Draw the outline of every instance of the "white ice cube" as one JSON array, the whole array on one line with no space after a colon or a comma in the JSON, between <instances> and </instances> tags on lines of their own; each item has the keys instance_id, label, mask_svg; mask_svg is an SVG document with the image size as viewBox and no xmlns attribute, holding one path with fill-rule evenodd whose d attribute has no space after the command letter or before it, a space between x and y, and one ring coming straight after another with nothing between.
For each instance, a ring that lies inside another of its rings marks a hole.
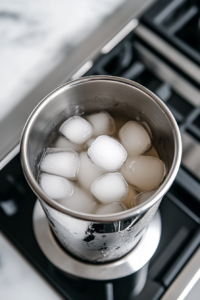
<instances>
[{"instance_id":1,"label":"white ice cube","mask_svg":"<svg viewBox=\"0 0 200 300\"><path fill-rule=\"evenodd\" d=\"M116 172L114 173L108 173L96 179L92 184L90 188L90 191L96 199L97 198L101 203L108 204L113 202L120 201L128 192L128 185L127 183L121 174L121 173Z\"/></svg>"},{"instance_id":2,"label":"white ice cube","mask_svg":"<svg viewBox=\"0 0 200 300\"><path fill-rule=\"evenodd\" d=\"M81 188L75 187L74 191L72 195L66 199L59 201L59 203L68 208L75 211L85 213L91 214L95 212L97 205L97 203L93 197L88 193L87 193L83 190Z\"/></svg>"},{"instance_id":3,"label":"white ice cube","mask_svg":"<svg viewBox=\"0 0 200 300\"><path fill-rule=\"evenodd\" d=\"M82 144L92 137L93 133L93 128L91 124L86 120L79 116L73 116L75 117L71 117L62 124L59 130L64 136L72 142L78 144Z\"/></svg>"},{"instance_id":4,"label":"white ice cube","mask_svg":"<svg viewBox=\"0 0 200 300\"><path fill-rule=\"evenodd\" d=\"M165 173L165 169L164 164L161 160L155 157L147 156L134 156L136 157L129 156L124 165L122 166L121 171L122 174L128 183L134 186L137 190L141 191L145 191L154 189L159 186L163 179Z\"/></svg>"},{"instance_id":5,"label":"white ice cube","mask_svg":"<svg viewBox=\"0 0 200 300\"><path fill-rule=\"evenodd\" d=\"M129 121L120 129L119 134L120 141L125 148L128 154L133 156L138 155L143 153L150 148L151 144L151 140L147 132L142 125L134 121Z\"/></svg>"},{"instance_id":6,"label":"white ice cube","mask_svg":"<svg viewBox=\"0 0 200 300\"><path fill-rule=\"evenodd\" d=\"M85 118L93 125L94 133L93 131L93 136L98 137L96 136L103 135L108 135L114 133L115 129L115 123L113 119L110 115L110 114L105 111L101 111L101 112L90 115Z\"/></svg>"},{"instance_id":7,"label":"white ice cube","mask_svg":"<svg viewBox=\"0 0 200 300\"><path fill-rule=\"evenodd\" d=\"M54 148L69 148L79 152L83 150L84 146L84 144L77 144L73 143L67 139L63 136L59 136L56 140L54 144L53 145Z\"/></svg>"},{"instance_id":8,"label":"white ice cube","mask_svg":"<svg viewBox=\"0 0 200 300\"><path fill-rule=\"evenodd\" d=\"M108 136L104 135L97 137L96 139L91 145L91 146L88 150L88 155L93 163L103 168L108 171L115 171L119 169L127 158L127 153L123 146L120 143L114 139Z\"/></svg>"},{"instance_id":9,"label":"white ice cube","mask_svg":"<svg viewBox=\"0 0 200 300\"><path fill-rule=\"evenodd\" d=\"M80 163L78 175L78 182L81 187L87 190L89 189L93 181L97 178L103 175L106 171L103 169L92 163L87 154L87 152L81 152L79 157Z\"/></svg>"},{"instance_id":10,"label":"white ice cube","mask_svg":"<svg viewBox=\"0 0 200 300\"><path fill-rule=\"evenodd\" d=\"M119 202L115 202L107 205L100 205L96 211L96 214L100 215L111 214L118 213L123 211L127 209L126 208L125 205Z\"/></svg>"},{"instance_id":11,"label":"white ice cube","mask_svg":"<svg viewBox=\"0 0 200 300\"><path fill-rule=\"evenodd\" d=\"M65 178L54 175L52 175L43 173L40 175L39 182L43 190L51 199L55 200L59 200L64 199L72 195L74 188L72 183Z\"/></svg>"},{"instance_id":12,"label":"white ice cube","mask_svg":"<svg viewBox=\"0 0 200 300\"><path fill-rule=\"evenodd\" d=\"M53 148L48 148L47 151L40 164L40 170L44 172L60 176L65 177L69 179L74 180L77 178L77 174L79 166L79 159L78 155L74 150L68 149L64 150L60 150Z\"/></svg>"},{"instance_id":13,"label":"white ice cube","mask_svg":"<svg viewBox=\"0 0 200 300\"><path fill-rule=\"evenodd\" d=\"M144 202L150 198L157 190L155 188L154 190L146 191L148 192L143 192L137 195L132 201L133 206L136 206Z\"/></svg>"}]
</instances>

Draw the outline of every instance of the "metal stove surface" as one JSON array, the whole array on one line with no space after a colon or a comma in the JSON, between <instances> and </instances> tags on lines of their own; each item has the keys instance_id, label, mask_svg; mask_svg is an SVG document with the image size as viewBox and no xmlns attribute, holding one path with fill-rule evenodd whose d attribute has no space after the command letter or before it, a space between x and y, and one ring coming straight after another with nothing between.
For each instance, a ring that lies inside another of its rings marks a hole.
<instances>
[{"instance_id":1,"label":"metal stove surface","mask_svg":"<svg viewBox=\"0 0 200 300\"><path fill-rule=\"evenodd\" d=\"M162 223L162 236L156 252L150 262L146 285L140 294L134 298L132 294L132 275L118 279L98 282L94 280L88 280L75 277L67 277L46 258L39 247L34 234L32 220L34 206L36 201L35 196L27 184L22 172L19 154L0 172L0 229L32 264L52 285L66 299L78 300L83 299L101 299L112 300L109 292L112 287L115 300L121 299L154 300L160 299L171 286L174 280L195 252L199 243L199 233L200 213L199 209L200 199L200 154L200 99L196 77L182 67L180 63L175 63L170 57L165 55L147 39L143 39L141 23L137 29L129 34L116 46L106 54L102 55L94 62L93 66L86 74L79 72L80 76L85 75L105 74L125 77L137 81L157 94L166 104L175 116L181 131L183 142L183 154L181 167L174 183L167 195L163 198L160 208ZM181 51L180 55L187 66L191 66L196 70L196 60L183 49L177 46L177 50ZM167 1L159 1L159 8L162 9L162 3ZM192 65L188 62L187 58L192 61ZM156 29L152 36L155 38ZM169 45L167 37L165 41ZM176 0L171 2L178 3Z\"/></svg>"}]
</instances>

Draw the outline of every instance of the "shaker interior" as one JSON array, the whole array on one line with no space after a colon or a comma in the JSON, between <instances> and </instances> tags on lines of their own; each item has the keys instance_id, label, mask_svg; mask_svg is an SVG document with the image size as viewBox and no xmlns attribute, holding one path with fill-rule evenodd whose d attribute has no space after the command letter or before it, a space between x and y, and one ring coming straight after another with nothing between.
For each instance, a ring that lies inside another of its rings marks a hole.
<instances>
[{"instance_id":1,"label":"shaker interior","mask_svg":"<svg viewBox=\"0 0 200 300\"><path fill-rule=\"evenodd\" d=\"M28 142L28 158L31 169L36 179L37 173L37 166L45 147L56 137L58 129L62 123L68 118L74 115L84 115L104 109L113 114L120 114L131 120L136 120L146 122L151 128L153 136L153 143L155 144L161 158L165 162L166 172L166 176L169 171L173 163L175 145L172 126L164 110L150 95L143 91L143 87L135 83L135 86L127 84L122 82L109 80L96 80L82 83L76 82L73 84L64 86L50 94L46 99L37 109L32 125Z\"/></svg>"}]
</instances>

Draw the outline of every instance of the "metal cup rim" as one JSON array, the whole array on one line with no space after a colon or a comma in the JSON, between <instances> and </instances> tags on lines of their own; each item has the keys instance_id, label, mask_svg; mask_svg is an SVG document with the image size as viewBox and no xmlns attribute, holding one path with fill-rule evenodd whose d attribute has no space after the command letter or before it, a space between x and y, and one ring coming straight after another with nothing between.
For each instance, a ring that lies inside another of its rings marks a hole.
<instances>
[{"instance_id":1,"label":"metal cup rim","mask_svg":"<svg viewBox=\"0 0 200 300\"><path fill-rule=\"evenodd\" d=\"M101 75L95 75L81 78L65 83L54 90L40 101L39 103L32 112L27 121L23 129L20 143L21 161L23 170L25 177L31 188L40 200L41 199L55 209L74 218L98 223L113 222L122 220L133 217L146 211L163 197L169 189L173 182L177 174L180 165L182 152L182 144L179 129L175 119L170 111L159 97L145 87L135 82L128 79L118 77ZM90 81L113 81L125 84L136 88L150 97L156 102L165 113L171 123L173 130L175 148L173 162L168 174L155 194L143 203L133 208L120 213L104 215L95 215L76 212L65 207L47 196L42 190L33 175L29 164L27 148L28 148L28 140L32 125L36 117L49 101L51 101L53 96L58 93L77 85L86 83Z\"/></svg>"}]
</instances>

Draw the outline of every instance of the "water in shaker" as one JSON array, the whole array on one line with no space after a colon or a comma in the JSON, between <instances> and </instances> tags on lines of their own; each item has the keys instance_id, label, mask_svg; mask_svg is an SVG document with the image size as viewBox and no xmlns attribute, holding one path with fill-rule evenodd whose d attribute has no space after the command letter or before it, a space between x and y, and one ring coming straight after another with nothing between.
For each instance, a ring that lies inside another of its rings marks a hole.
<instances>
[{"instance_id":1,"label":"water in shaker","mask_svg":"<svg viewBox=\"0 0 200 300\"><path fill-rule=\"evenodd\" d=\"M107 111L101 111L93 114L82 116L74 116L68 119L61 125L55 141L45 149L39 165L39 173L38 180L41 187L48 196L62 205L72 210L83 213L103 215L108 214L119 213L125 210L130 209L142 203L151 197L156 191L162 182L165 174L165 167L163 161L161 160L153 143L153 137L149 125L144 122L139 122L132 120L128 120L118 116L112 117Z\"/></svg>"}]
</instances>

